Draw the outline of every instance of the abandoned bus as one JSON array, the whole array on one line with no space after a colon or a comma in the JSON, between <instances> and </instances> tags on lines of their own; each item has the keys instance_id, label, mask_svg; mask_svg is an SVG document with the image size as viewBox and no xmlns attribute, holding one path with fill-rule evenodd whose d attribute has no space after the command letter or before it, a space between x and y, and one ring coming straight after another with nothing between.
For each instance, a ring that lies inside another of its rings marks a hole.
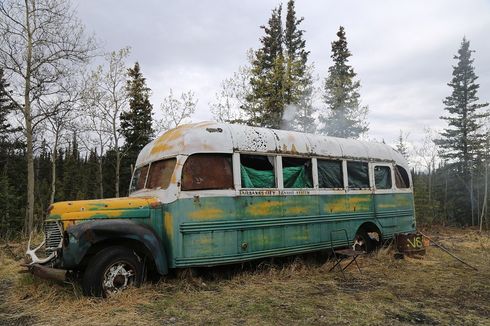
<instances>
[{"instance_id":1,"label":"abandoned bus","mask_svg":"<svg viewBox=\"0 0 490 326\"><path fill-rule=\"evenodd\" d=\"M379 241L391 238L396 233L412 232L415 228L412 186L408 166L405 158L388 145L287 131L209 122L181 126L168 131L145 147L138 156L130 187L130 196L125 198L63 202L52 204L45 226L45 258L38 257L35 249L27 248L32 260L30 268L34 274L47 277L64 278L67 272L82 275L82 286L86 294L105 295L122 290L129 285L141 283L147 267L153 267L159 274L166 274L169 269L235 263L259 258L303 253L352 244L354 240L369 252Z\"/></svg>"}]
</instances>

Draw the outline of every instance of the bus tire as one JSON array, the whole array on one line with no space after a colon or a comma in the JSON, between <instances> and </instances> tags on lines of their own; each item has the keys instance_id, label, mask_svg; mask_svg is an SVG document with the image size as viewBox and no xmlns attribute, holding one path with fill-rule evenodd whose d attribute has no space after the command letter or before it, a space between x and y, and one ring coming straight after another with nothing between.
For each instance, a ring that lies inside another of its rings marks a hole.
<instances>
[{"instance_id":1,"label":"bus tire","mask_svg":"<svg viewBox=\"0 0 490 326\"><path fill-rule=\"evenodd\" d=\"M82 278L82 287L84 295L100 297L107 297L118 292L120 292L131 286L139 286L143 280L143 263L140 257L138 257L134 251L128 248L120 246L111 246L103 249L90 259Z\"/></svg>"}]
</instances>

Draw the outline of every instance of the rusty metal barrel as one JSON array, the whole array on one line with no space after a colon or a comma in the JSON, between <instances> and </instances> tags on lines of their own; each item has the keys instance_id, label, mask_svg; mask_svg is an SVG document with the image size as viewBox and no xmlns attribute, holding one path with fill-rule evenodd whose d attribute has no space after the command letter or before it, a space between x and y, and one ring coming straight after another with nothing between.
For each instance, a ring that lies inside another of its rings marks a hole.
<instances>
[{"instance_id":1,"label":"rusty metal barrel","mask_svg":"<svg viewBox=\"0 0 490 326\"><path fill-rule=\"evenodd\" d=\"M407 233L395 234L395 247L398 253L406 255L425 255L426 249L425 250L423 235L417 232L415 233Z\"/></svg>"}]
</instances>

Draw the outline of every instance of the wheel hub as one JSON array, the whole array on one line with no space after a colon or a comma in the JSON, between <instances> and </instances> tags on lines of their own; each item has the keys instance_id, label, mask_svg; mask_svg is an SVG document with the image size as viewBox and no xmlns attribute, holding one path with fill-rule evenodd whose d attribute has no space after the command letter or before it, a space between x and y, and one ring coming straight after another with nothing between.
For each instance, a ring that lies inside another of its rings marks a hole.
<instances>
[{"instance_id":1,"label":"wheel hub","mask_svg":"<svg viewBox=\"0 0 490 326\"><path fill-rule=\"evenodd\" d=\"M119 292L125 289L134 282L134 268L128 264L123 262L120 262L109 267L104 275L103 284L104 291L108 294L111 294Z\"/></svg>"}]
</instances>

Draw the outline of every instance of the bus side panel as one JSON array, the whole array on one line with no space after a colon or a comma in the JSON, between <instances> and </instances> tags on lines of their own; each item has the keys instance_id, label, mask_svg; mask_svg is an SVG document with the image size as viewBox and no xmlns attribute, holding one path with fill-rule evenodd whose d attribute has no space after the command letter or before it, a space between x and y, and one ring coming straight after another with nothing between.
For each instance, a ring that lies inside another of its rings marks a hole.
<instances>
[{"instance_id":1,"label":"bus side panel","mask_svg":"<svg viewBox=\"0 0 490 326\"><path fill-rule=\"evenodd\" d=\"M167 212L163 215L172 217L172 222L166 222L164 227L168 235L172 260L168 265L175 267L224 264L264 257L286 255L330 248L330 234L332 230L346 230L350 241L353 237L359 226L366 221L376 222L374 216L372 194L338 195L259 196L225 197L211 197L195 199L183 199L167 205ZM333 246L346 245L345 235L341 232L333 232Z\"/></svg>"},{"instance_id":2,"label":"bus side panel","mask_svg":"<svg viewBox=\"0 0 490 326\"><path fill-rule=\"evenodd\" d=\"M382 231L384 239L392 237L395 233L408 232L414 231L415 227L414 209L413 202L413 193L388 193L386 194L375 194L375 205L376 217L383 229Z\"/></svg>"}]
</instances>

